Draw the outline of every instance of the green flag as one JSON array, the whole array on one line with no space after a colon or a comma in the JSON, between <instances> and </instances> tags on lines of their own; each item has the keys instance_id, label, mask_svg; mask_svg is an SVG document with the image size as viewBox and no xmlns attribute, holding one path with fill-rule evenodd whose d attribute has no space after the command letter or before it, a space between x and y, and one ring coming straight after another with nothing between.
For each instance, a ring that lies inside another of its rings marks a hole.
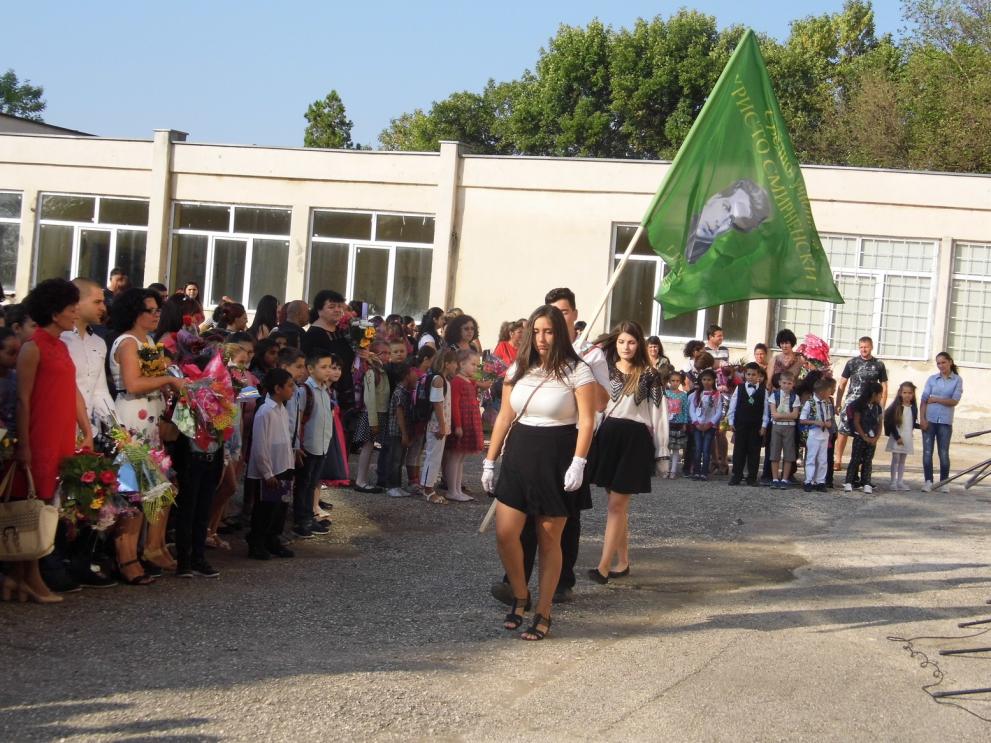
<instances>
[{"instance_id":1,"label":"green flag","mask_svg":"<svg viewBox=\"0 0 991 743\"><path fill-rule=\"evenodd\" d=\"M664 317L673 317L703 308L746 299L795 297L842 303L814 223L802 175L753 32L747 31L727 64L671 166L642 223L652 249L667 263L668 271L656 298L661 303Z\"/></svg>"}]
</instances>

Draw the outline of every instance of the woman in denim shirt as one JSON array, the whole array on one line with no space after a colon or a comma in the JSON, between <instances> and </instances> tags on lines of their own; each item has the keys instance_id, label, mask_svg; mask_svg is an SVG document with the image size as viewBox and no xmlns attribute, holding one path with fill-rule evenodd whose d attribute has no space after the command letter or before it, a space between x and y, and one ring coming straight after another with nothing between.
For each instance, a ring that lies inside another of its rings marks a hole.
<instances>
[{"instance_id":1,"label":"woman in denim shirt","mask_svg":"<svg viewBox=\"0 0 991 743\"><path fill-rule=\"evenodd\" d=\"M930 492L933 485L933 447L937 443L940 463L940 482L948 478L950 469L949 448L953 422L954 410L962 396L963 383L951 356L944 351L936 355L936 363L940 373L930 376L926 382L921 398L921 405L919 413L923 444L923 452L924 492Z\"/></svg>"}]
</instances>

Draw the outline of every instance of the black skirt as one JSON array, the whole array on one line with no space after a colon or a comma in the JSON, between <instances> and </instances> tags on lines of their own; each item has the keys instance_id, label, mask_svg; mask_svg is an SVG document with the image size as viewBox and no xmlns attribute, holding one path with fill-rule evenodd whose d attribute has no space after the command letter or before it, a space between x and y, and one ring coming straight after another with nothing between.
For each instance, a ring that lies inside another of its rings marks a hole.
<instances>
[{"instance_id":1,"label":"black skirt","mask_svg":"<svg viewBox=\"0 0 991 743\"><path fill-rule=\"evenodd\" d=\"M517 510L537 516L567 517L577 515L579 511L593 508L587 473L581 487L573 492L564 492L564 476L574 457L578 432L575 426L534 427L517 423L512 428L508 436L495 494L499 501Z\"/></svg>"},{"instance_id":2,"label":"black skirt","mask_svg":"<svg viewBox=\"0 0 991 743\"><path fill-rule=\"evenodd\" d=\"M654 467L655 452L653 439L647 426L639 422L621 418L606 417L597 431L593 447L594 453L590 460L589 478L591 482L612 492L626 494L647 493L651 491L651 478Z\"/></svg>"}]
</instances>

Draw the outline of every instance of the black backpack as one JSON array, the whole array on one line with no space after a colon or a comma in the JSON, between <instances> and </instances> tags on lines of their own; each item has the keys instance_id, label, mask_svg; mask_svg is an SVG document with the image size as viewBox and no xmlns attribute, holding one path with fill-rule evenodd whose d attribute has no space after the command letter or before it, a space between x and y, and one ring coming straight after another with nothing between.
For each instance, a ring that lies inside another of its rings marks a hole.
<instances>
[{"instance_id":1,"label":"black backpack","mask_svg":"<svg viewBox=\"0 0 991 743\"><path fill-rule=\"evenodd\" d=\"M430 395L433 381L437 374L431 371L427 373L417 381L413 403L412 419L414 423L428 422L433 411L433 404L430 400Z\"/></svg>"}]
</instances>

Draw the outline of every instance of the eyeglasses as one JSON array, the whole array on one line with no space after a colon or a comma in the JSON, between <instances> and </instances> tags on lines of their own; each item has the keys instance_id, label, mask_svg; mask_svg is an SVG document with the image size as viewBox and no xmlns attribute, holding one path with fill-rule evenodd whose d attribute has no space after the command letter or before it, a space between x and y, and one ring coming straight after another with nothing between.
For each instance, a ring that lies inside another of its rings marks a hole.
<instances>
[{"instance_id":1,"label":"eyeglasses","mask_svg":"<svg viewBox=\"0 0 991 743\"><path fill-rule=\"evenodd\" d=\"M161 315L161 309L156 307L157 308L149 308L145 307L147 308L142 309L142 313L147 313L155 315Z\"/></svg>"}]
</instances>

